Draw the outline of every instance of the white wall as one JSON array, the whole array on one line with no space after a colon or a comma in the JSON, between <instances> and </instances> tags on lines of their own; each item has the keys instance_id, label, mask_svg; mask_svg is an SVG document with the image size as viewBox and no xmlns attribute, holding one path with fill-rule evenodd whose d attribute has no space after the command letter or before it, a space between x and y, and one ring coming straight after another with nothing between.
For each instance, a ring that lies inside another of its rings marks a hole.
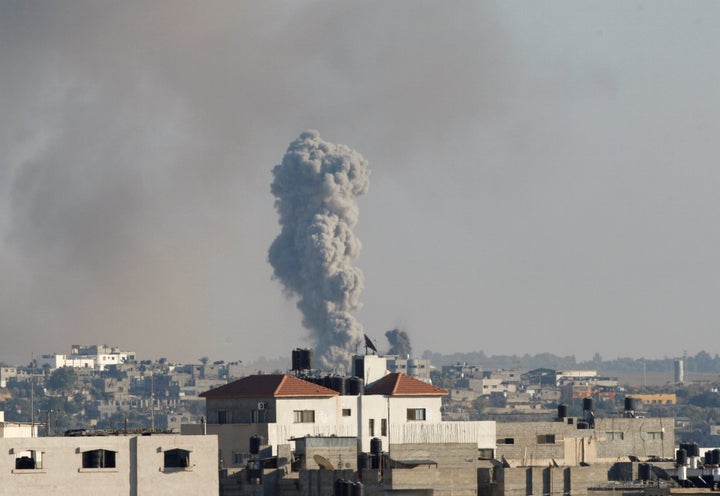
<instances>
[{"instance_id":1,"label":"white wall","mask_svg":"<svg viewBox=\"0 0 720 496\"><path fill-rule=\"evenodd\" d=\"M452 422L446 421L439 423L428 424L410 423L396 426L391 430L390 443L395 444L440 443L476 443L479 449L496 449L496 421Z\"/></svg>"}]
</instances>

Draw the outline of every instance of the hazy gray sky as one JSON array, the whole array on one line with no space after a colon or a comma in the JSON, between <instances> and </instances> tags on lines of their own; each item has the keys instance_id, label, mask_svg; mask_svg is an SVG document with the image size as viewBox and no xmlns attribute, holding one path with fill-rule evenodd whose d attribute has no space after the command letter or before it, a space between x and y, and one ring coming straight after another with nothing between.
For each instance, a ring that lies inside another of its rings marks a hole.
<instances>
[{"instance_id":1,"label":"hazy gray sky","mask_svg":"<svg viewBox=\"0 0 720 496\"><path fill-rule=\"evenodd\" d=\"M717 2L607 1L588 2L256 1L0 1L0 278L0 360L25 363L32 353L67 353L71 343L107 343L138 351L141 358L252 360L255 356L288 356L293 347L310 345L294 301L286 299L267 261L267 250L280 229L270 190L272 168L280 162L289 143L306 129L317 129L324 140L347 145L367 158L372 172L368 193L359 199L360 219L355 231L363 246L357 264L365 274L364 306L356 315L368 334L386 349L385 332L396 327L408 332L415 353L483 350L489 354L553 352L558 354L661 357L702 350L717 354L720 233L719 228L720 66L717 61L720 6Z\"/></svg>"}]
</instances>

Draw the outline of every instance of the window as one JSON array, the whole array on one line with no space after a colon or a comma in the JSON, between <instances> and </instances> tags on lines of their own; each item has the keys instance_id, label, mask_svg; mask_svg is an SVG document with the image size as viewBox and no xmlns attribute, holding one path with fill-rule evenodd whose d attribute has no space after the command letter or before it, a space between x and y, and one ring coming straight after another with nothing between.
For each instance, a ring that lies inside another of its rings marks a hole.
<instances>
[{"instance_id":1,"label":"window","mask_svg":"<svg viewBox=\"0 0 720 496\"><path fill-rule=\"evenodd\" d=\"M229 422L229 416L227 410L218 410L217 414L218 418L218 424L228 424Z\"/></svg>"},{"instance_id":2,"label":"window","mask_svg":"<svg viewBox=\"0 0 720 496\"><path fill-rule=\"evenodd\" d=\"M243 465L243 457L242 453L233 451L232 454L232 464L235 466L239 466Z\"/></svg>"},{"instance_id":3,"label":"window","mask_svg":"<svg viewBox=\"0 0 720 496\"><path fill-rule=\"evenodd\" d=\"M31 470L42 469L42 452L34 450L24 450L26 451L21 451L16 454L15 463L15 470Z\"/></svg>"},{"instance_id":4,"label":"window","mask_svg":"<svg viewBox=\"0 0 720 496\"><path fill-rule=\"evenodd\" d=\"M190 455L190 451L182 449L172 449L164 452L164 468L186 468L190 467L190 463L189 459Z\"/></svg>"},{"instance_id":5,"label":"window","mask_svg":"<svg viewBox=\"0 0 720 496\"><path fill-rule=\"evenodd\" d=\"M381 419L381 436L387 436L387 419Z\"/></svg>"},{"instance_id":6,"label":"window","mask_svg":"<svg viewBox=\"0 0 720 496\"><path fill-rule=\"evenodd\" d=\"M351 416L351 409L342 409L342 415L343 417L347 417Z\"/></svg>"},{"instance_id":7,"label":"window","mask_svg":"<svg viewBox=\"0 0 720 496\"><path fill-rule=\"evenodd\" d=\"M496 444L506 444L506 445L510 444L514 444L514 438L499 438L498 440L497 438Z\"/></svg>"},{"instance_id":8,"label":"window","mask_svg":"<svg viewBox=\"0 0 720 496\"><path fill-rule=\"evenodd\" d=\"M537 435L537 444L555 444L555 435L553 434L547 434L543 435Z\"/></svg>"},{"instance_id":9,"label":"window","mask_svg":"<svg viewBox=\"0 0 720 496\"><path fill-rule=\"evenodd\" d=\"M374 419L369 419L369 434L370 436L374 436L375 434L375 423Z\"/></svg>"},{"instance_id":10,"label":"window","mask_svg":"<svg viewBox=\"0 0 720 496\"><path fill-rule=\"evenodd\" d=\"M623 440L624 438L624 433L622 432L615 431L613 432L606 432L606 439L609 440Z\"/></svg>"},{"instance_id":11,"label":"window","mask_svg":"<svg viewBox=\"0 0 720 496\"><path fill-rule=\"evenodd\" d=\"M315 410L296 410L293 412L294 416L294 423L315 423Z\"/></svg>"},{"instance_id":12,"label":"window","mask_svg":"<svg viewBox=\"0 0 720 496\"><path fill-rule=\"evenodd\" d=\"M82 453L82 468L116 468L116 452L108 450L98 449L96 450L90 450Z\"/></svg>"},{"instance_id":13,"label":"window","mask_svg":"<svg viewBox=\"0 0 720 496\"><path fill-rule=\"evenodd\" d=\"M407 420L426 420L426 409L422 408L416 408L412 409L407 409Z\"/></svg>"},{"instance_id":14,"label":"window","mask_svg":"<svg viewBox=\"0 0 720 496\"><path fill-rule=\"evenodd\" d=\"M648 432L647 435L647 439L650 440L661 440L662 438L662 432L658 431L659 432Z\"/></svg>"}]
</instances>

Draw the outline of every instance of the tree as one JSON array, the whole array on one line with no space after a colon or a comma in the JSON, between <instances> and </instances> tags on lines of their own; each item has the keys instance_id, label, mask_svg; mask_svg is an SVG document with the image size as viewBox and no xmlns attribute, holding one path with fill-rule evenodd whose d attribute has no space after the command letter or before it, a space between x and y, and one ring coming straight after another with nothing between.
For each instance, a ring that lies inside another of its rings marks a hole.
<instances>
[{"instance_id":1,"label":"tree","mask_svg":"<svg viewBox=\"0 0 720 496\"><path fill-rule=\"evenodd\" d=\"M64 367L54 370L47 381L47 386L48 388L57 392L68 392L74 387L77 381L77 376L73 367Z\"/></svg>"}]
</instances>

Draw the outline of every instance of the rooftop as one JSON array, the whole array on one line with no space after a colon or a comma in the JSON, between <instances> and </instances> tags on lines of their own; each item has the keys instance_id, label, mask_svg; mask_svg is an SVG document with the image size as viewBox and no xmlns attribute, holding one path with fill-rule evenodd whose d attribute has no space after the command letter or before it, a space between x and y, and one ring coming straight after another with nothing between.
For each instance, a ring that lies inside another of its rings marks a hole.
<instances>
[{"instance_id":1,"label":"rooftop","mask_svg":"<svg viewBox=\"0 0 720 496\"><path fill-rule=\"evenodd\" d=\"M200 397L216 399L224 399L282 397L323 397L338 396L338 392L287 374L272 374L268 375L255 375L249 376L200 394Z\"/></svg>"},{"instance_id":2,"label":"rooftop","mask_svg":"<svg viewBox=\"0 0 720 496\"><path fill-rule=\"evenodd\" d=\"M442 388L428 384L422 381L402 373L392 373L385 376L367 388L366 394L400 396L438 396L447 395L448 391Z\"/></svg>"}]
</instances>

